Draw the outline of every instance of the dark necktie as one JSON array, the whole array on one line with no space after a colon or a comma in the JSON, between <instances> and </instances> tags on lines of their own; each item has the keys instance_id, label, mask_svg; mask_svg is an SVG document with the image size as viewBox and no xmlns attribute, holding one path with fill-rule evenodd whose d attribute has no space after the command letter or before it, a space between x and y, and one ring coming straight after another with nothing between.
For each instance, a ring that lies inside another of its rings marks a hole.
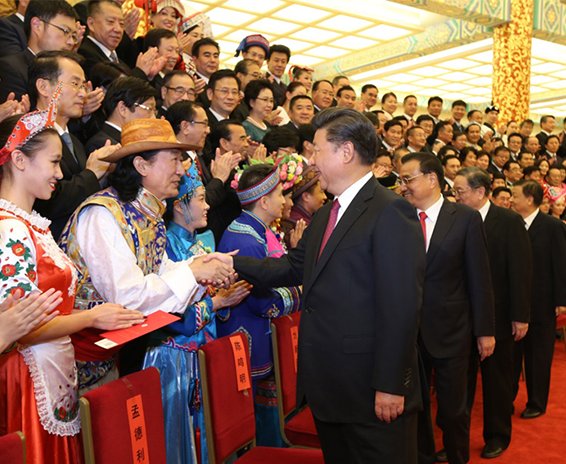
<instances>
[{"instance_id":1,"label":"dark necktie","mask_svg":"<svg viewBox=\"0 0 566 464\"><path fill-rule=\"evenodd\" d=\"M318 257L319 259L326 245L337 223L338 213L340 206L338 199L335 199L332 206L329 217L321 245Z\"/></svg>"},{"instance_id":2,"label":"dark necktie","mask_svg":"<svg viewBox=\"0 0 566 464\"><path fill-rule=\"evenodd\" d=\"M426 247L427 237L426 228L426 224L425 219L426 221L427 216L425 212L420 212L419 215L419 217L422 229L425 242L425 249Z\"/></svg>"},{"instance_id":3,"label":"dark necktie","mask_svg":"<svg viewBox=\"0 0 566 464\"><path fill-rule=\"evenodd\" d=\"M61 137L65 143L72 155L76 162L78 163L78 161L75 152L72 140L69 133L64 131L61 135Z\"/></svg>"}]
</instances>

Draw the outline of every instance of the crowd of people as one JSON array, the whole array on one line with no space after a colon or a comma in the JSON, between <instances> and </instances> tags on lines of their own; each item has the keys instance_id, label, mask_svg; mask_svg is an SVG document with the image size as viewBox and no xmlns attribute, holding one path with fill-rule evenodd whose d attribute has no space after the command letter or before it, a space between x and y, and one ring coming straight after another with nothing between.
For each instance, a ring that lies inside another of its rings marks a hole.
<instances>
[{"instance_id":1,"label":"crowd of people","mask_svg":"<svg viewBox=\"0 0 566 464\"><path fill-rule=\"evenodd\" d=\"M298 399L311 405L326 463L399 462L468 462L470 419L479 367L482 372L485 458L499 457L510 444L514 401L524 363L528 402L520 417L533 420L546 412L557 317L566 313L566 225L566 128L557 135L555 116L542 116L538 135L533 120L501 121L495 105L480 111L458 99L447 112L440 96L431 97L426 108L419 108L417 96L407 95L400 104L396 95L366 83L358 94L346 75L316 77L309 67L292 65L292 51L284 44L272 44L260 34L244 36L235 53L242 58L233 69L222 69L210 19L179 0L148 2L150 23L144 36L138 31L143 9L124 11L119 0L87 0L72 6L65 1L19 0L16 13L0 20L0 273L3 284L0 296L0 435L21 430L26 437L28 463L80 463L78 397L85 392L142 368L157 366L161 372L168 463L208 463L197 350L203 343L241 331L248 337L259 445L282 446L276 406L270 319L302 310L299 352ZM95 344L103 331L131 327L159 310L180 316L177 322L125 345L105 350ZM442 430L444 449L435 450L429 392L434 383L438 407L436 422Z\"/></svg>"}]
</instances>

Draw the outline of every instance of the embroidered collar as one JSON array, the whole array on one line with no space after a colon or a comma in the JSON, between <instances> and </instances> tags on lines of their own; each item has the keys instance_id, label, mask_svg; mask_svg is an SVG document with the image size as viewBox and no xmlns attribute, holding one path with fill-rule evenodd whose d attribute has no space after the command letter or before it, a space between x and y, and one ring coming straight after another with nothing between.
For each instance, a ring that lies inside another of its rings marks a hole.
<instances>
[{"instance_id":1,"label":"embroidered collar","mask_svg":"<svg viewBox=\"0 0 566 464\"><path fill-rule=\"evenodd\" d=\"M255 225L258 230L258 232L264 232L268 228L266 224L257 216L251 212L247 210L243 210L242 212L242 216L246 216L245 215L249 216L250 222L251 225ZM259 224L256 224L256 220L257 222Z\"/></svg>"},{"instance_id":2,"label":"embroidered collar","mask_svg":"<svg viewBox=\"0 0 566 464\"><path fill-rule=\"evenodd\" d=\"M142 187L136 199L132 202L133 206L152 221L156 221L160 220L166 210L166 203L161 201L150 192Z\"/></svg>"},{"instance_id":3,"label":"embroidered collar","mask_svg":"<svg viewBox=\"0 0 566 464\"><path fill-rule=\"evenodd\" d=\"M196 232L191 232L185 228L175 222L171 221L166 228L177 236L193 245L197 242L197 236Z\"/></svg>"},{"instance_id":4,"label":"embroidered collar","mask_svg":"<svg viewBox=\"0 0 566 464\"><path fill-rule=\"evenodd\" d=\"M51 221L41 216L35 211L30 214L25 211L17 206L13 203L9 201L4 199L0 199L0 211L5 211L16 217L20 219L28 225L33 229L43 234L47 233L49 227L51 223Z\"/></svg>"}]
</instances>

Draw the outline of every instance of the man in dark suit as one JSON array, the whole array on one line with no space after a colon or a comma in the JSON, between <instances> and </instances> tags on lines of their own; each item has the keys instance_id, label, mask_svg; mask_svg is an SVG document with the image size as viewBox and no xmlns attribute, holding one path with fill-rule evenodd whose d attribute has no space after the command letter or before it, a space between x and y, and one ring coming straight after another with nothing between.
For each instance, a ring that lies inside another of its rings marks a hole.
<instances>
[{"instance_id":1,"label":"man in dark suit","mask_svg":"<svg viewBox=\"0 0 566 464\"><path fill-rule=\"evenodd\" d=\"M87 22L90 34L82 41L79 52L85 59L83 66L86 76L90 77L91 68L98 62L109 62L120 63L125 69L130 70L128 66L118 58L116 49L121 42L124 34L124 17L120 7L114 0L94 0L89 2L89 7ZM143 79L154 76L161 69L155 70L153 64L142 58L136 61L138 65L131 71L134 76ZM149 56L153 52L145 52L144 57ZM153 55L154 59L158 57Z\"/></svg>"},{"instance_id":2,"label":"man in dark suit","mask_svg":"<svg viewBox=\"0 0 566 464\"><path fill-rule=\"evenodd\" d=\"M543 199L543 189L538 182L531 180L520 180L514 185L512 199L513 208L522 216L530 238L533 260L531 315L528 333L515 349L514 377L514 388L516 394L522 369L523 353L528 399L526 408L520 416L525 419L530 419L538 417L546 412L549 391L556 330L556 317L566 313L566 286L563 281L566 273L566 227L562 221L540 211L539 207Z\"/></svg>"},{"instance_id":3,"label":"man in dark suit","mask_svg":"<svg viewBox=\"0 0 566 464\"><path fill-rule=\"evenodd\" d=\"M508 209L497 206L489 201L491 186L491 178L485 170L477 167L470 167L459 170L454 181L454 190L457 201L467 205L479 211L484 221L488 245L488 251L495 305L496 346L493 354L481 363L483 399L483 433L485 444L481 454L482 458L493 458L501 455L510 443L512 426L513 402L514 398L512 385L513 373L513 349L515 341L521 340L527 333L529 320L532 276L532 257L529 237L520 215ZM477 351L472 349L470 359L468 394L468 410L472 409L476 388L479 359Z\"/></svg>"},{"instance_id":4,"label":"man in dark suit","mask_svg":"<svg viewBox=\"0 0 566 464\"><path fill-rule=\"evenodd\" d=\"M308 402L312 410L326 464L357 464L373 462L416 464L416 412L422 407L417 363L416 342L425 263L423 238L413 210L407 202L378 184L371 172L377 141L372 123L355 109L334 107L321 112L312 121L317 128L314 154L310 162L320 173L321 187L336 196L335 203L327 204L315 213L298 246L282 258L258 260L236 256L233 261L241 277L258 286L303 285L303 311L300 324L297 388L297 405Z\"/></svg>"},{"instance_id":5,"label":"man in dark suit","mask_svg":"<svg viewBox=\"0 0 566 464\"><path fill-rule=\"evenodd\" d=\"M121 129L124 124L134 119L141 119L154 118L156 115L156 99L158 95L157 91L146 81L133 77L117 78L108 88L103 104L104 113L109 117L102 126L100 131L91 138L86 145L86 151L87 155L104 146L109 139L112 146L121 142Z\"/></svg>"},{"instance_id":6,"label":"man in dark suit","mask_svg":"<svg viewBox=\"0 0 566 464\"><path fill-rule=\"evenodd\" d=\"M58 182L50 200L37 200L34 205L35 210L52 221L51 228L54 238L58 238L71 214L87 197L100 190L100 181L109 168L110 163L99 160L114 151L116 147L106 147L93 153L87 158L84 148L78 139L69 133L67 125L72 118L80 118L87 95L87 87L83 71L79 63L81 58L73 52L50 52L49 56L36 58L29 69L29 82L30 98L36 100L38 109L47 109L50 100L58 85L62 86L55 127L60 136L63 150L60 165L64 178Z\"/></svg>"},{"instance_id":7,"label":"man in dark suit","mask_svg":"<svg viewBox=\"0 0 566 464\"><path fill-rule=\"evenodd\" d=\"M291 99L289 116L291 121L284 126L292 130L298 134L298 127L304 124L310 124L314 115L314 105L313 101L309 96L303 95L297 95Z\"/></svg>"},{"instance_id":8,"label":"man in dark suit","mask_svg":"<svg viewBox=\"0 0 566 464\"><path fill-rule=\"evenodd\" d=\"M290 49L287 46L279 44L270 45L269 54L267 60L267 65L268 71L266 74L266 78L270 80L273 84L273 92L274 98L278 105L282 105L286 95L287 86L282 79L290 59L291 53Z\"/></svg>"},{"instance_id":9,"label":"man in dark suit","mask_svg":"<svg viewBox=\"0 0 566 464\"><path fill-rule=\"evenodd\" d=\"M539 141L541 153L544 153L547 139L552 133L554 131L556 122L554 116L550 115L545 115L541 117L540 124L541 130L536 136Z\"/></svg>"},{"instance_id":10,"label":"man in dark suit","mask_svg":"<svg viewBox=\"0 0 566 464\"><path fill-rule=\"evenodd\" d=\"M24 30L24 16L29 0L20 1L16 0L17 11L9 16L0 18L0 57L3 57L19 53L27 47L27 39Z\"/></svg>"},{"instance_id":11,"label":"man in dark suit","mask_svg":"<svg viewBox=\"0 0 566 464\"><path fill-rule=\"evenodd\" d=\"M68 2L62 0L50 1L31 0L27 10L25 20L25 28L27 36L26 44L23 51L0 59L0 101L5 101L10 92L14 92L16 100L21 99L22 95L27 94L28 70L32 60L39 53L43 51L64 50L71 50L75 45L77 36L76 23L73 9Z\"/></svg>"},{"instance_id":12,"label":"man in dark suit","mask_svg":"<svg viewBox=\"0 0 566 464\"><path fill-rule=\"evenodd\" d=\"M467 373L471 346L474 338L482 360L493 353L495 343L494 306L485 233L480 214L467 206L445 200L441 194L444 184L443 168L437 157L426 153L412 153L403 157L399 180L401 192L417 210L417 215L420 219L427 250L425 289L419 335L419 346L429 386L432 373L434 369L438 408L437 423L443 432L443 440L447 461L453 464L463 464L469 461L469 415L467 409ZM435 447L429 406L425 408L419 423L419 451L422 463L435 462Z\"/></svg>"}]
</instances>

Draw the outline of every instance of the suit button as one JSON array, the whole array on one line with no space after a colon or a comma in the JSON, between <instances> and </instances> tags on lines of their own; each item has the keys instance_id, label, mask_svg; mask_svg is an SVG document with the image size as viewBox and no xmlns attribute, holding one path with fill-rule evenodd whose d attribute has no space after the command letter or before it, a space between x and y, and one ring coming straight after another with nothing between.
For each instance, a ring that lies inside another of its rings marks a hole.
<instances>
[{"instance_id":1,"label":"suit button","mask_svg":"<svg viewBox=\"0 0 566 464\"><path fill-rule=\"evenodd\" d=\"M306 313L310 313L314 311L311 307L308 307L305 309Z\"/></svg>"}]
</instances>

